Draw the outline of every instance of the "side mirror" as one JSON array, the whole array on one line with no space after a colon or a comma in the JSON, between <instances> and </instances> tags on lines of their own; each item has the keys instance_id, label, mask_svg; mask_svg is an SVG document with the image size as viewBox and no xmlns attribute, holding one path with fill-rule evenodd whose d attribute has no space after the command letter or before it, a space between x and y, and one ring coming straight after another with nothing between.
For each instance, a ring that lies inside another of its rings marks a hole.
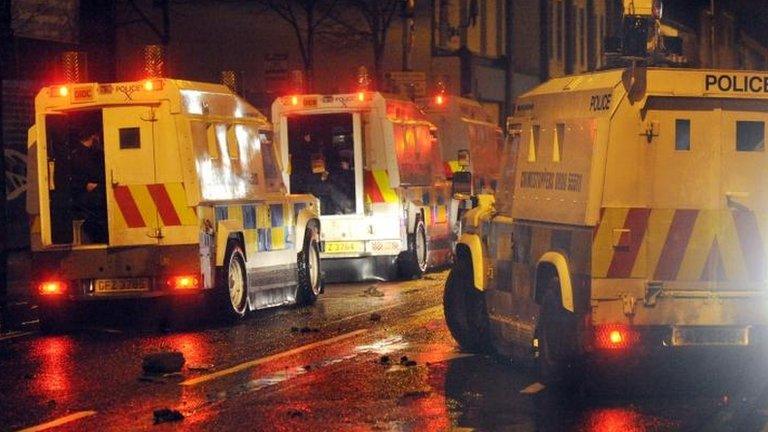
<instances>
[{"instance_id":1,"label":"side mirror","mask_svg":"<svg viewBox=\"0 0 768 432\"><path fill-rule=\"evenodd\" d=\"M461 171L454 173L452 180L452 196L461 195L472 195L473 191L473 184L472 173L468 171Z\"/></svg>"}]
</instances>

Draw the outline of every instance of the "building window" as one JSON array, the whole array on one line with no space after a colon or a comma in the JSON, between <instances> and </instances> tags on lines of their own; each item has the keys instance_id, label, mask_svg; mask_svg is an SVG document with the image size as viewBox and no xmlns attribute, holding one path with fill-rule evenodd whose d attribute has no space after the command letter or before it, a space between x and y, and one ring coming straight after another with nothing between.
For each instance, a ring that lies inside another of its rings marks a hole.
<instances>
[{"instance_id":1,"label":"building window","mask_svg":"<svg viewBox=\"0 0 768 432\"><path fill-rule=\"evenodd\" d=\"M539 145L540 137L540 131L541 129L539 125L533 125L531 129L531 134L529 142L528 155L528 162L535 162L536 160Z\"/></svg>"},{"instance_id":2,"label":"building window","mask_svg":"<svg viewBox=\"0 0 768 432\"><path fill-rule=\"evenodd\" d=\"M758 121L737 121L736 128L736 150L742 152L760 152L764 151L764 137L765 133L764 126L764 122Z\"/></svg>"},{"instance_id":3,"label":"building window","mask_svg":"<svg viewBox=\"0 0 768 432\"><path fill-rule=\"evenodd\" d=\"M676 119L675 126L675 150L682 151L690 151L690 119Z\"/></svg>"}]
</instances>

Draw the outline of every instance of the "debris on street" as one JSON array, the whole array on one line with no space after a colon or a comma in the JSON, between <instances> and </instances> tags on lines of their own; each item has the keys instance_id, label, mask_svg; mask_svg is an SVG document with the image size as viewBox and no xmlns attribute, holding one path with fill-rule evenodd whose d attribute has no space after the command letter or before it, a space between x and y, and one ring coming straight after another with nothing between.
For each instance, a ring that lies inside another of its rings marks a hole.
<instances>
[{"instance_id":1,"label":"debris on street","mask_svg":"<svg viewBox=\"0 0 768 432\"><path fill-rule=\"evenodd\" d=\"M155 425L163 423L172 422L182 421L184 419L184 415L180 411L172 409L166 408L155 410L153 413L154 423Z\"/></svg>"},{"instance_id":2,"label":"debris on street","mask_svg":"<svg viewBox=\"0 0 768 432\"><path fill-rule=\"evenodd\" d=\"M145 355L143 360L142 367L145 374L152 375L159 375L180 372L185 363L184 355L180 352L176 351L163 351Z\"/></svg>"}]
</instances>

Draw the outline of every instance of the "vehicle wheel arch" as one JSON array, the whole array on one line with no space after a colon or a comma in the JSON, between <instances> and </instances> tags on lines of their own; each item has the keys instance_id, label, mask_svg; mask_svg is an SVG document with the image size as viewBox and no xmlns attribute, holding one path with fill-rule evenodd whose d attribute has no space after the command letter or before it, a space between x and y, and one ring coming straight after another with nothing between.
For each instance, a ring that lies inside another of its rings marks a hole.
<instances>
[{"instance_id":1,"label":"vehicle wheel arch","mask_svg":"<svg viewBox=\"0 0 768 432\"><path fill-rule=\"evenodd\" d=\"M464 233L460 237L456 247L456 254L457 260L464 256L468 257L471 260L473 269L473 286L479 291L484 291L485 286L484 281L484 260L481 239L475 234Z\"/></svg>"},{"instance_id":2,"label":"vehicle wheel arch","mask_svg":"<svg viewBox=\"0 0 768 432\"><path fill-rule=\"evenodd\" d=\"M546 292L546 286L552 277L558 277L560 290L559 294L563 307L570 312L575 312L575 306L573 288L571 274L568 260L562 253L550 251L545 253L537 262L533 284L533 296L536 303L541 305Z\"/></svg>"}]
</instances>

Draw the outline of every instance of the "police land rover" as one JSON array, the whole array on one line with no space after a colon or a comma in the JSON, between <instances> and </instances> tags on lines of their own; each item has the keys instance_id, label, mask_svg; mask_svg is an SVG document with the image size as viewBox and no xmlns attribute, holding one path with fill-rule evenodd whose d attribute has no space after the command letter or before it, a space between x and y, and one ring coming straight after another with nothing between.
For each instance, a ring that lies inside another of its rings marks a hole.
<instances>
[{"instance_id":1,"label":"police land rover","mask_svg":"<svg viewBox=\"0 0 768 432\"><path fill-rule=\"evenodd\" d=\"M85 302L109 302L121 299L154 297L185 298L206 294L213 304L209 311L237 319L254 309L290 303L313 303L321 289L318 200L308 195L288 195L280 175L279 160L268 119L223 85L160 78L125 83L74 83L41 89L35 101L35 124L29 129L30 187L26 205L33 221L31 232L34 269L33 289L39 300L42 327L46 330L61 328L78 316L78 308Z\"/></svg>"},{"instance_id":2,"label":"police land rover","mask_svg":"<svg viewBox=\"0 0 768 432\"><path fill-rule=\"evenodd\" d=\"M508 121L509 143L495 204L485 199L466 214L456 251L457 259L447 281L444 296L446 320L455 339L466 351L495 351L512 356L536 356L542 380L555 383L574 374L575 366L607 360L629 363L649 355L705 346L716 349L745 349L765 344L768 328L768 230L768 154L765 147L765 131L768 115L766 73L641 67L633 65L627 68L553 79L519 97L515 114Z\"/></svg>"}]
</instances>

